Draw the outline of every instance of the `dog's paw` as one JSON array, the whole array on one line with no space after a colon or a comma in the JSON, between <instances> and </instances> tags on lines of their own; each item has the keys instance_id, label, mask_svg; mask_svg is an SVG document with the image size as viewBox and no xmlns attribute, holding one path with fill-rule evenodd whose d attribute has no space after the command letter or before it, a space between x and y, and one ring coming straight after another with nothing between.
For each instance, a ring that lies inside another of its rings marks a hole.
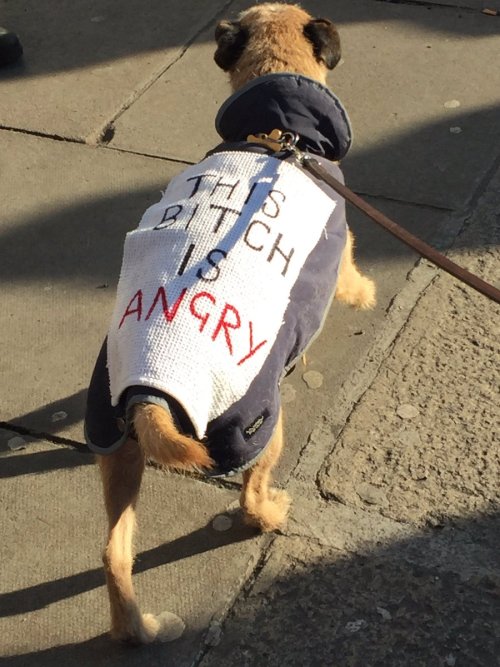
<instances>
[{"instance_id":1,"label":"dog's paw","mask_svg":"<svg viewBox=\"0 0 500 667\"><path fill-rule=\"evenodd\" d=\"M132 644L148 644L154 642L170 642L180 637L183 633L185 628L185 623L179 617L172 613L168 612L163 612L156 616L150 613L142 614L132 621L128 623L126 627L115 628L111 630L111 634L114 639Z\"/></svg>"},{"instance_id":2,"label":"dog's paw","mask_svg":"<svg viewBox=\"0 0 500 667\"><path fill-rule=\"evenodd\" d=\"M365 276L359 275L355 282L345 287L337 289L335 296L339 301L363 310L373 308L376 303L376 287L374 281Z\"/></svg>"},{"instance_id":3,"label":"dog's paw","mask_svg":"<svg viewBox=\"0 0 500 667\"><path fill-rule=\"evenodd\" d=\"M363 276L357 292L356 299L353 305L361 309L372 309L376 304L376 287L374 281L367 277Z\"/></svg>"},{"instance_id":4,"label":"dog's paw","mask_svg":"<svg viewBox=\"0 0 500 667\"><path fill-rule=\"evenodd\" d=\"M183 633L185 629L185 625L181 618L170 612L165 611L155 616L151 614L146 614L142 617L145 624L148 624L150 629L155 633L153 641L164 642L170 642L179 638Z\"/></svg>"},{"instance_id":5,"label":"dog's paw","mask_svg":"<svg viewBox=\"0 0 500 667\"><path fill-rule=\"evenodd\" d=\"M291 502L291 500L287 492L273 488L269 490L269 496L267 500L264 500L250 510L245 507L244 514L244 522L247 524L257 528L263 532L270 532L282 528L285 524Z\"/></svg>"}]
</instances>

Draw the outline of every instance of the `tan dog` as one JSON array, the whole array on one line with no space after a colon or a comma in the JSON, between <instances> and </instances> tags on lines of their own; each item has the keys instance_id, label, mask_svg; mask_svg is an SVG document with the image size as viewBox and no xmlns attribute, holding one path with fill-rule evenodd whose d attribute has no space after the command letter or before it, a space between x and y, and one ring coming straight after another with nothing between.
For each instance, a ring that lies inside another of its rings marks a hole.
<instances>
[{"instance_id":1,"label":"tan dog","mask_svg":"<svg viewBox=\"0 0 500 667\"><path fill-rule=\"evenodd\" d=\"M152 460L167 467L191 470L210 468L211 458L204 444L179 432L170 415L159 405L139 404L134 407L133 422L136 437L130 437L114 452L106 456L98 456L109 523L109 539L103 557L110 601L112 622L111 633L114 638L144 643L162 639L167 629L162 626L162 621L149 614L143 615L138 608L132 584L132 542L135 520L135 508L146 460ZM327 71L336 65L340 57L340 45L336 30L330 20L314 19L297 6L278 4L263 4L243 12L235 22L221 21L216 30L217 50L215 56L216 63L228 73L233 89L237 90L256 77L277 72L296 72L325 84ZM273 531L284 524L290 502L287 493L270 487L270 475L282 448L282 422L280 413L277 425L264 453L252 467L244 472L240 502L246 522L264 531ZM345 303L361 308L371 308L375 302L375 290L373 282L360 274L353 261L353 238L349 233L340 268L335 297Z\"/></svg>"}]
</instances>

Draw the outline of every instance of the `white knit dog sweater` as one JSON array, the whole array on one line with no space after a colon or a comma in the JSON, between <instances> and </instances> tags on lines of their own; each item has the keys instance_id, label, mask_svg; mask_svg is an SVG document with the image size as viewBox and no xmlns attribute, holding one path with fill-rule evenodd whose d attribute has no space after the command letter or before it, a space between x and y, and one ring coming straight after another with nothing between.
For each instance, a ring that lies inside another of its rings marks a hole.
<instances>
[{"instance_id":1,"label":"white knit dog sweater","mask_svg":"<svg viewBox=\"0 0 500 667\"><path fill-rule=\"evenodd\" d=\"M310 177L288 162L257 153L233 151L216 153L188 169L171 181L161 200L146 211L137 229L127 234L116 302L108 337L108 362L112 403L116 406L123 391L132 384L154 387L177 399L191 419L198 437L203 438L208 423L241 398L261 369L282 324L290 293L308 256L318 242L337 202L321 190Z\"/></svg>"}]
</instances>

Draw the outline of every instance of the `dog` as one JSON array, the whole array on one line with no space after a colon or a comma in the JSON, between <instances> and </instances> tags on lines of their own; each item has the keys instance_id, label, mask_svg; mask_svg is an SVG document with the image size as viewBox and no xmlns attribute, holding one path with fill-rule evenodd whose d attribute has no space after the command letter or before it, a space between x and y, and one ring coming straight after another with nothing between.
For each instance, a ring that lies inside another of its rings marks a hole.
<instances>
[{"instance_id":1,"label":"dog","mask_svg":"<svg viewBox=\"0 0 500 667\"><path fill-rule=\"evenodd\" d=\"M120 283L126 293L116 308L108 340L102 348L91 383L85 425L87 441L98 456L110 531L103 558L111 609L111 636L116 639L145 644L165 636L162 618L140 613L132 583L134 512L146 460L169 468L223 474L229 471L225 456L231 458L231 470L244 472L240 501L245 522L262 531L274 531L284 524L291 501L286 492L271 487L271 474L283 446L282 417L279 402L279 382L315 335L328 309L334 283L336 299L360 309L371 308L375 302L375 283L361 274L353 260L353 238L345 223L343 204L290 162L291 156L272 157L254 132L269 133L275 127L299 133L299 146L320 156L339 175L335 160L344 155L350 143L349 120L337 99L326 88L326 75L340 60L340 41L335 25L326 19L314 18L297 5L266 3L242 12L235 21L222 21L217 24L215 61L228 75L234 93L219 112L217 124L225 142L202 161L173 180L160 203L147 211L138 230L127 237ZM154 372L135 369L135 349L146 348L153 363L165 346L174 346L163 361L172 371L172 390L164 392ZM156 284L148 273L153 265L165 266L165 250L156 255L160 235L168 232L175 269ZM236 265L253 274L245 281L239 275L230 300L216 291ZM217 245L197 257L200 234L195 229L211 214L209 235ZM242 283L256 284L262 278L269 289L256 296ZM207 379L219 365L224 368L224 380L210 383ZM182 282L175 296L164 287L174 279ZM154 319L160 328L144 335L142 327ZM106 392L115 375L115 403ZM281 322L293 319L293 339ZM312 128L302 126L306 106ZM257 368L255 376L247 374L252 363ZM223 405L214 418L214 403ZM214 167L227 170L219 178ZM228 453L234 440L237 453ZM273 377L270 390L265 377Z\"/></svg>"}]
</instances>

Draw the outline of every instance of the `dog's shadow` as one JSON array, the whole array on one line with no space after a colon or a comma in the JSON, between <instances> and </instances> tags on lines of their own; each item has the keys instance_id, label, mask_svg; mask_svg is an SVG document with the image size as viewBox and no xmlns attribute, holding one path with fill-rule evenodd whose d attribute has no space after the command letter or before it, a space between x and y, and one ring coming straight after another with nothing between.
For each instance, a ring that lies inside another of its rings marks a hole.
<instances>
[{"instance_id":1,"label":"dog's shadow","mask_svg":"<svg viewBox=\"0 0 500 667\"><path fill-rule=\"evenodd\" d=\"M29 441L26 450L12 454L8 452L0 451L0 458L1 462L0 471L0 479L3 479L31 474L38 474L50 471L75 468L90 465L94 465L94 455L89 451L85 452L83 449L57 448L44 451L38 451L30 452L29 448L30 444Z\"/></svg>"},{"instance_id":2,"label":"dog's shadow","mask_svg":"<svg viewBox=\"0 0 500 667\"><path fill-rule=\"evenodd\" d=\"M232 522L231 529L218 531L213 528L212 520L204 526L188 534L169 542L137 554L133 570L135 574L185 559L200 554L251 539L258 535L258 530L244 525L241 513L236 510L225 514L230 515ZM24 614L41 609L47 606L105 585L104 570L100 567L7 593L0 594L0 617Z\"/></svg>"},{"instance_id":3,"label":"dog's shadow","mask_svg":"<svg viewBox=\"0 0 500 667\"><path fill-rule=\"evenodd\" d=\"M176 667L179 663L178 654L170 644L165 650L165 644L158 643L136 647L126 643L111 642L108 633L103 633L98 636L82 642L62 645L39 651L1 658L0 663L3 667L25 667L29 665L37 665L41 667L58 667L71 664L90 665L94 667L108 667L112 665L118 665L130 667L142 667L146 665L162 665L162 667ZM189 641L191 637L187 634L183 636ZM193 637L192 641L196 641Z\"/></svg>"}]
</instances>

